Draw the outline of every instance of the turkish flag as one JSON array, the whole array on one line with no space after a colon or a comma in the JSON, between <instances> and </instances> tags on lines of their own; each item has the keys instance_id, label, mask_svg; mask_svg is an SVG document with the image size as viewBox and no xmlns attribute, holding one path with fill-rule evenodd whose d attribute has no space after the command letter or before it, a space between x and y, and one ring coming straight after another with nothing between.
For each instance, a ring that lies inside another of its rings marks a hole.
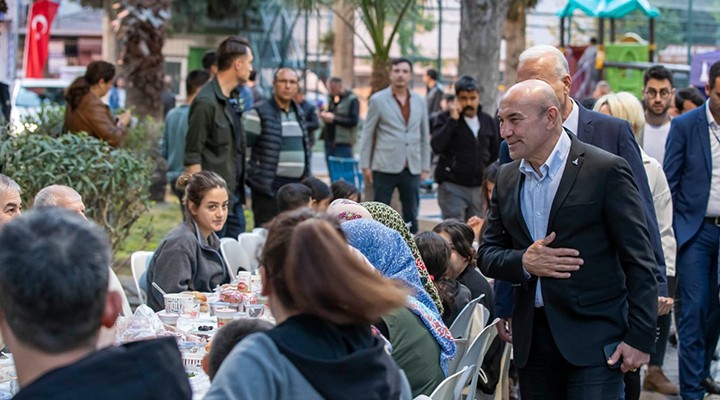
<instances>
[{"instance_id":1,"label":"turkish flag","mask_svg":"<svg viewBox=\"0 0 720 400\"><path fill-rule=\"evenodd\" d=\"M59 5L57 2L50 0L41 0L33 2L28 18L26 39L25 42L25 78L42 78L44 75L44 70L48 57L48 46L50 35L50 29Z\"/></svg>"}]
</instances>

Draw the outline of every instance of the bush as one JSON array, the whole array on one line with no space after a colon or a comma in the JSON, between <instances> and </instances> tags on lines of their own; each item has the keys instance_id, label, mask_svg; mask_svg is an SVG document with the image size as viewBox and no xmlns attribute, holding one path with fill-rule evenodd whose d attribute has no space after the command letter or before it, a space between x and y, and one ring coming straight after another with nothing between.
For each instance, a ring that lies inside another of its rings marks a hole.
<instances>
[{"instance_id":1,"label":"bush","mask_svg":"<svg viewBox=\"0 0 720 400\"><path fill-rule=\"evenodd\" d=\"M42 188L52 184L62 184L72 187L82 195L86 206L86 215L107 230L114 250L118 249L128 235L132 226L148 209L150 204L147 189L150 183L151 160L144 156L138 156L128 150L111 148L105 141L83 134L67 134L56 137L47 136L42 134L30 134L4 138L0 146L0 170L17 181L23 189L23 203L30 205L36 193ZM151 236L151 220L144 229L144 237Z\"/></svg>"}]
</instances>

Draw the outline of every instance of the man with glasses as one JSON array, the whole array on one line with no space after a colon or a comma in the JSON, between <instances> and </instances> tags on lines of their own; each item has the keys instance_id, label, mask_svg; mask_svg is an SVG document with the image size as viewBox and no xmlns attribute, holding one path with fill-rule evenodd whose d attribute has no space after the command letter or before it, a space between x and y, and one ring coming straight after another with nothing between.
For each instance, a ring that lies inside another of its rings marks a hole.
<instances>
[{"instance_id":1,"label":"man with glasses","mask_svg":"<svg viewBox=\"0 0 720 400\"><path fill-rule=\"evenodd\" d=\"M646 123L643 138L642 147L649 156L659 161L662 166L665 150L665 144L670 128L671 117L668 111L674 99L673 77L671 71L660 65L655 65L648 69L644 75L643 100L645 108L645 115Z\"/></svg>"},{"instance_id":2,"label":"man with glasses","mask_svg":"<svg viewBox=\"0 0 720 400\"><path fill-rule=\"evenodd\" d=\"M655 159L662 165L665 149L665 144L670 127L671 117L669 111L674 99L673 79L671 71L660 65L655 65L648 69L644 75L643 102L644 103L646 124L642 138L642 147L649 156ZM642 386L644 390L669 395L675 395L679 394L679 388L667 378L662 369L672 317L670 313L658 315L658 338L655 351L650 359L645 377ZM675 285L674 270L675 251L668 255L669 248L664 248L666 262L669 296L673 298ZM661 240L674 240L671 230L668 239L664 236Z\"/></svg>"},{"instance_id":3,"label":"man with glasses","mask_svg":"<svg viewBox=\"0 0 720 400\"><path fill-rule=\"evenodd\" d=\"M310 147L304 122L305 118L303 111L293 100L299 89L298 75L290 68L280 68L275 73L273 79L273 97L255 105L253 109L243 114L242 120L244 129L247 135L247 147L251 148L250 161L248 165L247 180L252 192L252 204L255 226L259 228L278 214L275 198L278 188L289 183L298 183L309 174Z\"/></svg>"}]
</instances>

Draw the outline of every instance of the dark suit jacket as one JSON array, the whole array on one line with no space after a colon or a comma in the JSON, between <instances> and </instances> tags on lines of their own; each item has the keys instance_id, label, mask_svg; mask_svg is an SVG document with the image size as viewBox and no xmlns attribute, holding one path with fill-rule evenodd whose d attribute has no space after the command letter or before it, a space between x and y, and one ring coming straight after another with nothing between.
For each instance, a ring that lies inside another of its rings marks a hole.
<instances>
[{"instance_id":1,"label":"dark suit jacket","mask_svg":"<svg viewBox=\"0 0 720 400\"><path fill-rule=\"evenodd\" d=\"M631 168L633 177L640 191L641 197L657 268L654 269L655 275L658 285L658 296L668 296L667 288L666 269L659 230L652 196L638 146L626 121L586 109L580 105L577 138L584 142L600 148L625 159ZM508 317L512 312L511 286L504 282L496 282L495 286L496 296L496 308L498 317ZM501 143L499 161L503 164L511 161L506 142Z\"/></svg>"},{"instance_id":2,"label":"dark suit jacket","mask_svg":"<svg viewBox=\"0 0 720 400\"><path fill-rule=\"evenodd\" d=\"M557 236L551 247L577 248L585 263L567 279L543 278L543 296L547 318L557 346L566 360L577 366L600 366L606 363L603 347L622 340L645 353L653 352L657 311L657 289L653 271L655 263L638 190L633 181L631 170L625 160L582 142L569 134L572 141L570 152L550 213L547 233L555 232ZM520 202L521 187L524 177L518 169L520 160L501 166L478 256L482 272L487 276L515 283L515 308L513 312L513 341L516 364L524 368L528 359L533 331L534 302L537 277L525 278L522 262L522 255L533 242L522 214Z\"/></svg>"},{"instance_id":3,"label":"dark suit jacket","mask_svg":"<svg viewBox=\"0 0 720 400\"><path fill-rule=\"evenodd\" d=\"M447 112L440 113L435 122L443 125L431 138L431 146L433 151L439 158L435 172L435 181L439 183L446 181L467 187L477 187L481 185L485 168L497 159L499 146L501 139L495 122L490 115L478 110L477 117L480 123L480 130L477 136L473 133L462 116L457 120L452 119Z\"/></svg>"},{"instance_id":4,"label":"dark suit jacket","mask_svg":"<svg viewBox=\"0 0 720 400\"><path fill-rule=\"evenodd\" d=\"M707 207L710 190L712 165L710 146L710 136L705 104L672 120L670 131L666 143L666 151L663 166L669 185L673 202L673 224L678 246L678 250L696 234L702 225Z\"/></svg>"}]
</instances>

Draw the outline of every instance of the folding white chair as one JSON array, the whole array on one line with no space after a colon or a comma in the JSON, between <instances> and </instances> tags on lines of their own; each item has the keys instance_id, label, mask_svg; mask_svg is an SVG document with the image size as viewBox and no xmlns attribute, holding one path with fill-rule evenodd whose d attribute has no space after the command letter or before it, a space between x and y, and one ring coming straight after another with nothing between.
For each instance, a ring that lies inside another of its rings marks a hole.
<instances>
[{"instance_id":1,"label":"folding white chair","mask_svg":"<svg viewBox=\"0 0 720 400\"><path fill-rule=\"evenodd\" d=\"M237 275L239 267L249 272L250 268L250 259L238 241L232 238L221 238L221 245L220 247L222 256L229 271L231 278Z\"/></svg>"},{"instance_id":2,"label":"folding white chair","mask_svg":"<svg viewBox=\"0 0 720 400\"><path fill-rule=\"evenodd\" d=\"M466 366L461 370L449 376L439 384L429 397L431 400L460 400L462 396L462 391L471 379L471 375L476 375L476 369L474 365L472 366Z\"/></svg>"},{"instance_id":3,"label":"folding white chair","mask_svg":"<svg viewBox=\"0 0 720 400\"><path fill-rule=\"evenodd\" d=\"M121 296L122 308L122 315L127 317L132 316L132 310L128 300L124 289L115 272L109 267L109 289L111 290L118 291Z\"/></svg>"},{"instance_id":4,"label":"folding white chair","mask_svg":"<svg viewBox=\"0 0 720 400\"><path fill-rule=\"evenodd\" d=\"M258 259L262 247L266 239L266 238L256 233L246 232L240 234L238 238L238 242L245 251L249 259L250 265L249 271L253 273L257 270L259 263Z\"/></svg>"},{"instance_id":5,"label":"folding white chair","mask_svg":"<svg viewBox=\"0 0 720 400\"><path fill-rule=\"evenodd\" d=\"M131 269L135 285L140 301L145 305L147 301L147 297L145 292L141 289L139 284L139 280L143 274L148 268L150 260L155 252L149 251L136 251L131 256Z\"/></svg>"},{"instance_id":6,"label":"folding white chair","mask_svg":"<svg viewBox=\"0 0 720 400\"><path fill-rule=\"evenodd\" d=\"M482 303L478 303L473 311L470 324L470 328L468 338L471 342L477 337L487 324L490 312Z\"/></svg>"},{"instance_id":7,"label":"folding white chair","mask_svg":"<svg viewBox=\"0 0 720 400\"><path fill-rule=\"evenodd\" d=\"M469 337L470 329L474 311L479 300L483 298L484 294L472 300L463 308L449 328L454 339L467 338Z\"/></svg>"},{"instance_id":8,"label":"folding white chair","mask_svg":"<svg viewBox=\"0 0 720 400\"><path fill-rule=\"evenodd\" d=\"M500 320L496 318L491 324L487 325L472 343L464 357L460 361L457 368L461 368L472 365L476 365L479 372L474 374L470 386L466 400L474 400L476 394L478 377L482 375L484 380L487 381L481 368L482 362L492 341L497 335L496 323Z\"/></svg>"}]
</instances>

